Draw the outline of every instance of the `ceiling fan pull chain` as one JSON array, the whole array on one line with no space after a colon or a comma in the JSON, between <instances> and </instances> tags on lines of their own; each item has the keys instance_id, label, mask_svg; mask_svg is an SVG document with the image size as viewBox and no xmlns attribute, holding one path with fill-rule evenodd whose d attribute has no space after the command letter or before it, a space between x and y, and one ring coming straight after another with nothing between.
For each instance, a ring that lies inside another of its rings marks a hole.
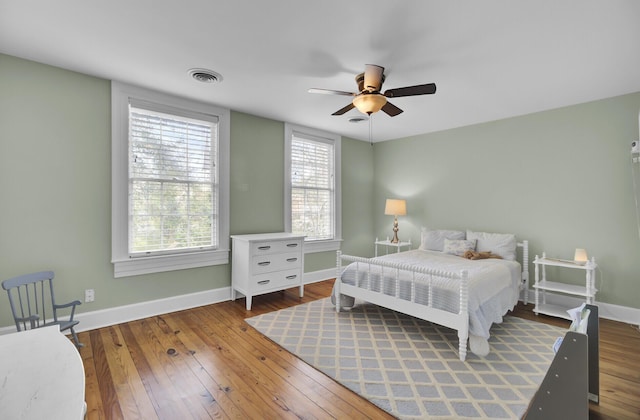
<instances>
[{"instance_id":1,"label":"ceiling fan pull chain","mask_svg":"<svg viewBox=\"0 0 640 420\"><path fill-rule=\"evenodd\" d=\"M372 135L372 119L373 115L371 114L369 114L369 135L370 145L373 146Z\"/></svg>"}]
</instances>

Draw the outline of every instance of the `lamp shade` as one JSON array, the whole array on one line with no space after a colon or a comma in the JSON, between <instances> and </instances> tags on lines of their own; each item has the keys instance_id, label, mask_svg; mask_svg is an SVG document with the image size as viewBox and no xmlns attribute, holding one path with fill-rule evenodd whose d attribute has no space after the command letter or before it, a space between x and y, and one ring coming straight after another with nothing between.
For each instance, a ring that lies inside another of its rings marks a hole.
<instances>
[{"instance_id":1,"label":"lamp shade","mask_svg":"<svg viewBox=\"0 0 640 420\"><path fill-rule=\"evenodd\" d=\"M406 201L401 199L387 199L385 207L385 215L403 216L407 214L406 211Z\"/></svg>"},{"instance_id":2,"label":"lamp shade","mask_svg":"<svg viewBox=\"0 0 640 420\"><path fill-rule=\"evenodd\" d=\"M579 248L575 250L574 261L580 263L584 263L588 261L588 258L587 253L585 249L579 249Z\"/></svg>"},{"instance_id":3,"label":"lamp shade","mask_svg":"<svg viewBox=\"0 0 640 420\"><path fill-rule=\"evenodd\" d=\"M374 94L364 93L355 97L352 102L355 107L361 112L369 115L373 113L378 112L387 102L386 97L380 94Z\"/></svg>"}]
</instances>

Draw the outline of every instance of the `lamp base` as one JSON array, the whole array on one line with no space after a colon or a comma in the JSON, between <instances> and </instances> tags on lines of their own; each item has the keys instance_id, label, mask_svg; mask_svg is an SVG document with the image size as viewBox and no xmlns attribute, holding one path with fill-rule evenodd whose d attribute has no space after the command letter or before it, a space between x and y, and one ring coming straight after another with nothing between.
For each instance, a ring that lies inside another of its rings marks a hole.
<instances>
[{"instance_id":1,"label":"lamp base","mask_svg":"<svg viewBox=\"0 0 640 420\"><path fill-rule=\"evenodd\" d=\"M391 238L390 243L400 243L397 233L399 229L398 226L397 216L394 221L394 225L393 229L394 235L392 239Z\"/></svg>"}]
</instances>

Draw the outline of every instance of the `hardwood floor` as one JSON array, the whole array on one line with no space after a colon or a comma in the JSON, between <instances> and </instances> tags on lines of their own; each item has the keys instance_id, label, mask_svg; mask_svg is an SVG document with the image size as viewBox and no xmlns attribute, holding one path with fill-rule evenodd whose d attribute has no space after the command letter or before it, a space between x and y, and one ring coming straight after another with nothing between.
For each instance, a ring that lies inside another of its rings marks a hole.
<instances>
[{"instance_id":1,"label":"hardwood floor","mask_svg":"<svg viewBox=\"0 0 640 420\"><path fill-rule=\"evenodd\" d=\"M294 418L392 418L388 414L290 354L247 325L244 318L330 296L332 280L305 286L305 298L297 298L297 289L254 297L252 311L244 310L244 300L222 303L154 317L81 333L79 337L85 345L81 352L86 374L87 419L121 419ZM606 320L600 320L600 405L590 404L590 419L624 419L640 418L640 332L634 327ZM519 305L513 315L566 327L567 322L553 318L532 314L532 306Z\"/></svg>"}]
</instances>

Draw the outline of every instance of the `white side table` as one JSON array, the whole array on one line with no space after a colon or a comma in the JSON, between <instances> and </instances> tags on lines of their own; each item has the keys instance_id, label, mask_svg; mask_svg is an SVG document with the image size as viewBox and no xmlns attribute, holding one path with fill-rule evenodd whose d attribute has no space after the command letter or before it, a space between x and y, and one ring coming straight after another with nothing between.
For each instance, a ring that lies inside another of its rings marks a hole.
<instances>
[{"instance_id":1,"label":"white side table","mask_svg":"<svg viewBox=\"0 0 640 420\"><path fill-rule=\"evenodd\" d=\"M388 247L395 247L397 253L401 252L403 247L408 247L407 251L408 250L412 249L412 245L411 241L401 241L397 243L392 243L389 239L383 240L379 240L376 237L375 244L375 257L379 256L378 255L378 246L381 245L386 246L387 253L389 253Z\"/></svg>"}]
</instances>

